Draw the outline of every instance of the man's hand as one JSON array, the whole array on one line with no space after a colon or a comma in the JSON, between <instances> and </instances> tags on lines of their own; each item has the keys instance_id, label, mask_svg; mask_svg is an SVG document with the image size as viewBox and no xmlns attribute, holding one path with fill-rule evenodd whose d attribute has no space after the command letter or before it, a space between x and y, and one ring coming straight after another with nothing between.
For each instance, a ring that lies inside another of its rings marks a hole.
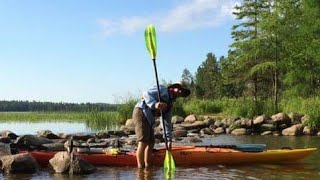
<instances>
[{"instance_id":1,"label":"man's hand","mask_svg":"<svg viewBox=\"0 0 320 180\"><path fill-rule=\"evenodd\" d=\"M155 106L156 109L161 110L165 110L167 108L167 104L163 102L157 102Z\"/></svg>"}]
</instances>

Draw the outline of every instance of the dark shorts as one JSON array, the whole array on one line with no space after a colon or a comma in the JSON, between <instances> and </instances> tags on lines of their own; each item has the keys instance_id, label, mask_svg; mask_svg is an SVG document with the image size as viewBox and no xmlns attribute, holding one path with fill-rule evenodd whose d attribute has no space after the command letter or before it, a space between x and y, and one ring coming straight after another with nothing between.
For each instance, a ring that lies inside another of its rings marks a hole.
<instances>
[{"instance_id":1,"label":"dark shorts","mask_svg":"<svg viewBox=\"0 0 320 180\"><path fill-rule=\"evenodd\" d=\"M133 111L133 116L132 118L135 124L135 133L137 137L137 141L140 141L146 143L154 143L155 141L154 133L154 129L150 126L148 121L143 112L140 108L135 107Z\"/></svg>"}]
</instances>

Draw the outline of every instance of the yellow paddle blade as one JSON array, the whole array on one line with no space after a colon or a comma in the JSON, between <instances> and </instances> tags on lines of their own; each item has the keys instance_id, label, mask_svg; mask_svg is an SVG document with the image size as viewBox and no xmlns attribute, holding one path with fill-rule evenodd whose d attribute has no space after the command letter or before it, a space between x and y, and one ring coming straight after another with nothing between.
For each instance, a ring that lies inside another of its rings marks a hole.
<instances>
[{"instance_id":1,"label":"yellow paddle blade","mask_svg":"<svg viewBox=\"0 0 320 180\"><path fill-rule=\"evenodd\" d=\"M150 55L153 60L156 59L157 51L157 49L156 34L155 27L151 24L148 26L147 27L145 31L145 40L147 49Z\"/></svg>"},{"instance_id":2,"label":"yellow paddle blade","mask_svg":"<svg viewBox=\"0 0 320 180\"><path fill-rule=\"evenodd\" d=\"M174 172L176 168L175 167L175 163L172 155L170 151L168 151L167 149L166 154L164 161L164 170L165 174L167 173L171 174L170 173Z\"/></svg>"}]
</instances>

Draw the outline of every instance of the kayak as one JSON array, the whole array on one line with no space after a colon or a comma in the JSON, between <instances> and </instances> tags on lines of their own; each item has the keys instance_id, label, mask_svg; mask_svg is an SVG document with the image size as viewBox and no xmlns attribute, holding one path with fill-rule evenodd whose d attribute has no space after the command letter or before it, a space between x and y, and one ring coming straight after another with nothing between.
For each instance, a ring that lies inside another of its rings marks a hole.
<instances>
[{"instance_id":1,"label":"kayak","mask_svg":"<svg viewBox=\"0 0 320 180\"><path fill-rule=\"evenodd\" d=\"M290 163L295 162L304 158L316 151L317 151L317 148L291 149L266 150L258 152L245 152L238 150L227 148L208 147L186 146L176 146L172 148L171 153L177 166L199 166L224 164L226 165L257 164L269 164ZM126 152L124 153L115 154L97 153L75 153L75 155L79 156L93 165L100 166L137 166L135 152ZM37 161L41 165L48 165L49 161L57 152L31 151L30 153ZM162 166L164 161L166 149L162 148L154 151L153 154L154 164L157 166Z\"/></svg>"}]
</instances>

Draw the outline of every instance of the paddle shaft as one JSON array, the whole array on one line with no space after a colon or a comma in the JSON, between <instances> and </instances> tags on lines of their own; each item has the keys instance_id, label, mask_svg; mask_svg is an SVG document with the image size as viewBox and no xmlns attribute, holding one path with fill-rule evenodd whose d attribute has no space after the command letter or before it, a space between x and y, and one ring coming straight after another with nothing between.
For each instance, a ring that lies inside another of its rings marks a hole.
<instances>
[{"instance_id":1,"label":"paddle shaft","mask_svg":"<svg viewBox=\"0 0 320 180\"><path fill-rule=\"evenodd\" d=\"M158 76L156 64L156 60L154 59L152 59L153 63L154 69L156 80L157 87L158 101L161 102L160 86L159 85ZM160 120L162 121L165 140L166 150L169 150L167 139L166 132L165 123L162 115L162 111L160 108Z\"/></svg>"}]
</instances>

